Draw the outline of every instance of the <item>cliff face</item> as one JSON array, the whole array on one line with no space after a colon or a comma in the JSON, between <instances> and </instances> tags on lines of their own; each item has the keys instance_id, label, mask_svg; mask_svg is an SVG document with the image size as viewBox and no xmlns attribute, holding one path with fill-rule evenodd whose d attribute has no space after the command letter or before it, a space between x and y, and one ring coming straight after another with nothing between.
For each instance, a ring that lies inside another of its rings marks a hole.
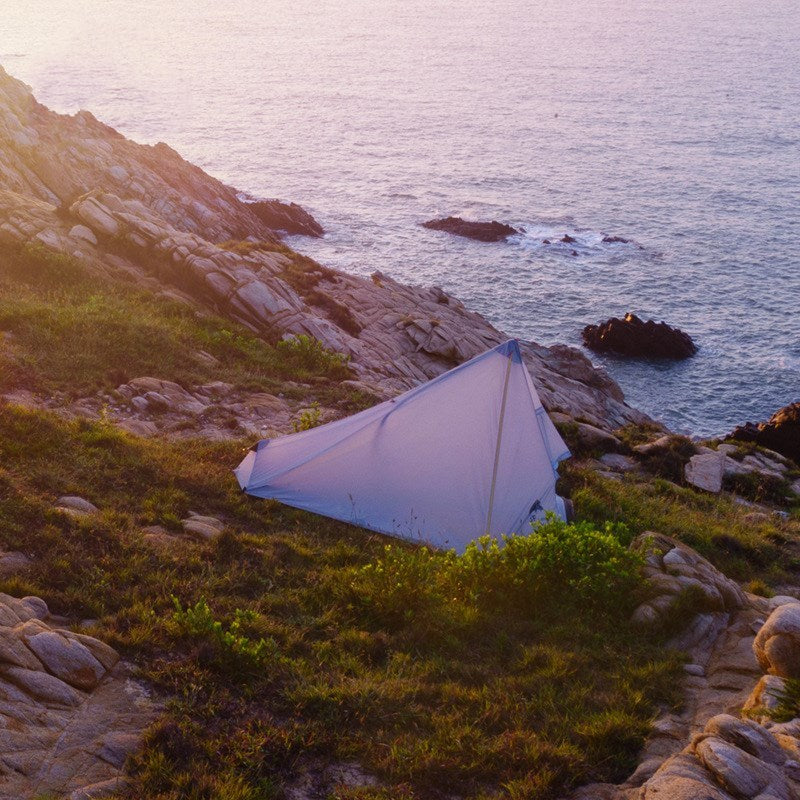
<instances>
[{"instance_id":1,"label":"cliff face","mask_svg":"<svg viewBox=\"0 0 800 800\"><path fill-rule=\"evenodd\" d=\"M55 114L34 100L29 88L0 69L0 243L37 242L82 260L101 276L122 278L237 320L272 341L288 334L309 334L333 350L349 354L354 371L379 395L387 396L431 378L508 338L483 318L440 290L402 285L377 272L368 280L325 268L282 246L278 235L253 208L238 199L237 192L187 162L166 145L145 146L133 143L83 110L73 116ZM626 405L618 385L574 348L526 343L522 349L546 408L610 429L648 418Z\"/></svg>"}]
</instances>

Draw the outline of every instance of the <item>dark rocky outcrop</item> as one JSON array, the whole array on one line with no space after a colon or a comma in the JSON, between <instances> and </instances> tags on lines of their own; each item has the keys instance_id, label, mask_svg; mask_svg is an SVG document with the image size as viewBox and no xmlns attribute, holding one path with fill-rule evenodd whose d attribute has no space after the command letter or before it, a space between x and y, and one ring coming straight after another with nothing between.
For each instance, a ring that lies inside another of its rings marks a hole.
<instances>
[{"instance_id":1,"label":"dark rocky outcrop","mask_svg":"<svg viewBox=\"0 0 800 800\"><path fill-rule=\"evenodd\" d=\"M575 243L577 240L569 234L566 234L559 240L563 243L569 243L567 244Z\"/></svg>"},{"instance_id":2,"label":"dark rocky outcrop","mask_svg":"<svg viewBox=\"0 0 800 800\"><path fill-rule=\"evenodd\" d=\"M311 214L296 203L284 203L278 200L262 200L246 204L264 224L273 230L319 238L323 236L324 230Z\"/></svg>"},{"instance_id":3,"label":"dark rocky outcrop","mask_svg":"<svg viewBox=\"0 0 800 800\"><path fill-rule=\"evenodd\" d=\"M494 242L503 241L509 236L519 233L519 231L511 226L495 221L488 222L468 221L458 217L447 217L447 218L431 220L421 223L423 227L434 230L443 231L456 235L484 242Z\"/></svg>"},{"instance_id":4,"label":"dark rocky outcrop","mask_svg":"<svg viewBox=\"0 0 800 800\"><path fill-rule=\"evenodd\" d=\"M620 243L625 244L630 243L630 240L619 236L615 236L605 235L602 239L602 243Z\"/></svg>"},{"instance_id":5,"label":"dark rocky outcrop","mask_svg":"<svg viewBox=\"0 0 800 800\"><path fill-rule=\"evenodd\" d=\"M800 400L780 409L766 422L755 424L750 422L736 428L727 438L743 441L749 441L777 452L791 459L800 465Z\"/></svg>"},{"instance_id":6,"label":"dark rocky outcrop","mask_svg":"<svg viewBox=\"0 0 800 800\"><path fill-rule=\"evenodd\" d=\"M589 325L584 328L582 334L586 347L599 352L608 352L628 356L679 359L687 358L696 352L697 348L689 335L662 322L657 323L652 320L645 322L634 314L628 312L623 319L613 318L597 325Z\"/></svg>"}]
</instances>

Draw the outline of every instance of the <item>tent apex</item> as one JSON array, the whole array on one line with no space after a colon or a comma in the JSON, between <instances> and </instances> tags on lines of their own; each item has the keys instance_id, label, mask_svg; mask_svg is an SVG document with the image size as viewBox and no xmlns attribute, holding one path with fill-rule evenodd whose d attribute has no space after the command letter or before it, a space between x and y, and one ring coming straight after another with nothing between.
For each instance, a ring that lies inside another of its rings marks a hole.
<instances>
[{"instance_id":1,"label":"tent apex","mask_svg":"<svg viewBox=\"0 0 800 800\"><path fill-rule=\"evenodd\" d=\"M522 363L522 356L518 339L510 339L495 348L496 352L506 356L510 357L513 362Z\"/></svg>"}]
</instances>

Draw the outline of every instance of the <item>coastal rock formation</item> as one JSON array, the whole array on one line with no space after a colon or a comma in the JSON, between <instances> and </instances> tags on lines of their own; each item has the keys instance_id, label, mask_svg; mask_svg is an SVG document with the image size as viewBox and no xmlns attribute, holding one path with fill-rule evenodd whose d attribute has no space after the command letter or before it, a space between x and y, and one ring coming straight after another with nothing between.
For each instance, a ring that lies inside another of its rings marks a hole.
<instances>
[{"instance_id":1,"label":"coastal rock formation","mask_svg":"<svg viewBox=\"0 0 800 800\"><path fill-rule=\"evenodd\" d=\"M645 322L634 314L628 312L622 320L615 317L597 325L588 325L583 329L582 336L587 347L598 352L608 352L621 355L654 358L684 359L692 355L698 350L689 335L662 322L658 323L652 320Z\"/></svg>"},{"instance_id":2,"label":"coastal rock formation","mask_svg":"<svg viewBox=\"0 0 800 800\"><path fill-rule=\"evenodd\" d=\"M745 593L689 547L659 534L645 534L633 544L646 554L646 574L658 595L635 612L643 624L656 625L667 616L670 605L691 586L705 598L706 609L696 614L671 644L687 654L689 661L685 666L684 701L679 712L668 712L656 720L638 766L629 779L620 785L594 784L580 788L570 796L572 800L796 800L800 795L800 718L778 724L765 712L776 705L774 693L785 688L784 679L798 674L800 654L800 602L792 597L763 598Z\"/></svg>"},{"instance_id":3,"label":"coastal rock formation","mask_svg":"<svg viewBox=\"0 0 800 800\"><path fill-rule=\"evenodd\" d=\"M130 668L111 647L92 637L58 627L43 600L36 597L16 598L0 593L0 723L3 745L0 755L0 800L17 800L48 796L87 798L123 788L122 769L127 756L139 746L143 729L154 720L159 708L143 685L134 679Z\"/></svg>"},{"instance_id":4,"label":"coastal rock formation","mask_svg":"<svg viewBox=\"0 0 800 800\"><path fill-rule=\"evenodd\" d=\"M800 679L800 604L793 603L782 606L774 611L757 635L754 644L754 651L762 669L769 674L783 678Z\"/></svg>"},{"instance_id":5,"label":"coastal rock formation","mask_svg":"<svg viewBox=\"0 0 800 800\"><path fill-rule=\"evenodd\" d=\"M286 203L276 200L263 200L248 203L249 207L264 224L271 229L297 235L304 235L318 238L324 235L324 228L304 209L295 203Z\"/></svg>"},{"instance_id":6,"label":"coastal rock formation","mask_svg":"<svg viewBox=\"0 0 800 800\"><path fill-rule=\"evenodd\" d=\"M483 242L494 242L503 241L512 235L519 233L514 227L495 221L488 222L468 221L461 218L451 217L436 219L421 223L423 227L433 230L442 231Z\"/></svg>"},{"instance_id":7,"label":"coastal rock formation","mask_svg":"<svg viewBox=\"0 0 800 800\"><path fill-rule=\"evenodd\" d=\"M768 421L756 424L749 422L742 426L737 427L727 438L736 440L752 442L775 451L793 460L796 464L800 465L800 400L777 410Z\"/></svg>"},{"instance_id":8,"label":"coastal rock formation","mask_svg":"<svg viewBox=\"0 0 800 800\"><path fill-rule=\"evenodd\" d=\"M278 244L275 233L236 192L190 164L165 145L138 146L84 111L71 116L57 115L37 103L26 86L0 70L0 245L46 247L78 259L104 280L122 280L238 321L272 342L290 333L314 336L328 348L348 355L356 378L381 397L404 391L504 341L508 337L440 289L403 285L376 271L369 280L326 268ZM574 348L523 343L522 351L544 405L608 431L649 418L627 405L617 384Z\"/></svg>"}]
</instances>

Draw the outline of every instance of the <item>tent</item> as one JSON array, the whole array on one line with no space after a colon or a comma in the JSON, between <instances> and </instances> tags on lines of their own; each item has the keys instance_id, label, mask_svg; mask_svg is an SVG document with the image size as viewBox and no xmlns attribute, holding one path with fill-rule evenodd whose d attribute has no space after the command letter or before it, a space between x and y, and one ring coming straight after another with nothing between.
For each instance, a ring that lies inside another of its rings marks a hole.
<instances>
[{"instance_id":1,"label":"tent","mask_svg":"<svg viewBox=\"0 0 800 800\"><path fill-rule=\"evenodd\" d=\"M468 543L479 536L529 532L531 522L542 518L548 510L565 517L564 502L555 492L557 463L570 454L541 404L516 340L511 340L402 395L344 419L276 439L259 441L234 471L243 491L390 535L462 552Z\"/></svg>"}]
</instances>

